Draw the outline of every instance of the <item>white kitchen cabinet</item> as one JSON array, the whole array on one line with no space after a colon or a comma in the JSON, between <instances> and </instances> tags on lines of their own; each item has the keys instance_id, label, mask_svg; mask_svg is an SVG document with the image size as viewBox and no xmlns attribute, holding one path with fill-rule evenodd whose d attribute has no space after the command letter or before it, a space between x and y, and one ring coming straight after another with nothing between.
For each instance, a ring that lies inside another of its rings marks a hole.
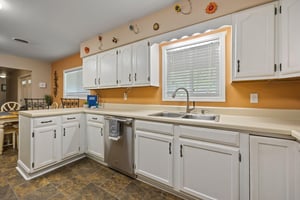
<instances>
[{"instance_id":1,"label":"white kitchen cabinet","mask_svg":"<svg viewBox=\"0 0 300 200\"><path fill-rule=\"evenodd\" d=\"M159 86L159 64L158 45L154 44L150 48L150 44L148 40L144 40L127 45L91 56L83 58L83 86L88 89L106 88L127 87L152 86Z\"/></svg>"},{"instance_id":2,"label":"white kitchen cabinet","mask_svg":"<svg viewBox=\"0 0 300 200\"><path fill-rule=\"evenodd\" d=\"M98 87L100 84L100 77L98 71L97 55L93 55L88 57L83 58L83 72L82 70L83 76L83 87L86 88L90 89Z\"/></svg>"},{"instance_id":3,"label":"white kitchen cabinet","mask_svg":"<svg viewBox=\"0 0 300 200\"><path fill-rule=\"evenodd\" d=\"M293 200L300 199L295 197L295 195L299 188L295 188L295 172L299 170L299 168L295 170L295 164L296 142L288 140L263 137L255 136L250 136L250 196L251 200L266 200L264 199L280 200L284 199Z\"/></svg>"},{"instance_id":4,"label":"white kitchen cabinet","mask_svg":"<svg viewBox=\"0 0 300 200\"><path fill-rule=\"evenodd\" d=\"M54 164L59 161L61 157L60 152L60 138L61 130L59 124L59 117L44 117L34 118L34 119L22 116L20 116L20 121L19 126L20 130L19 141L19 145L18 166L23 169L24 173L32 173L37 171L41 169Z\"/></svg>"},{"instance_id":5,"label":"white kitchen cabinet","mask_svg":"<svg viewBox=\"0 0 300 200\"><path fill-rule=\"evenodd\" d=\"M298 36L300 33L300 29L298 25L300 2L299 0L284 0L277 2L277 1L233 14L232 20L233 26L234 50L232 77L233 81L251 80L272 79L298 77L300 76L300 57L297 55L300 50L300 41Z\"/></svg>"},{"instance_id":6,"label":"white kitchen cabinet","mask_svg":"<svg viewBox=\"0 0 300 200\"><path fill-rule=\"evenodd\" d=\"M168 124L153 122L139 121L135 121L136 128L135 135L136 133L135 144L135 157L136 173L152 179L170 186L174 185L173 184L173 136L172 125Z\"/></svg>"},{"instance_id":7,"label":"white kitchen cabinet","mask_svg":"<svg viewBox=\"0 0 300 200\"><path fill-rule=\"evenodd\" d=\"M118 58L118 84L121 86L128 86L132 85L134 76L133 78L132 65L132 47L131 45L127 45L123 47L122 47L117 50L118 54L117 56Z\"/></svg>"},{"instance_id":8,"label":"white kitchen cabinet","mask_svg":"<svg viewBox=\"0 0 300 200\"><path fill-rule=\"evenodd\" d=\"M239 134L235 132L185 126L180 126L179 129L180 134L179 143L179 152L180 156L179 161L179 189L184 192L188 193L202 199L212 199L235 200L240 200L240 195L239 191L240 187L239 175L240 173L240 162L239 157L240 153L238 145ZM233 144L233 146L223 145L223 138L225 144Z\"/></svg>"},{"instance_id":9,"label":"white kitchen cabinet","mask_svg":"<svg viewBox=\"0 0 300 200\"><path fill-rule=\"evenodd\" d=\"M275 2L250 9L237 13L233 14L232 21L233 19L234 49L233 67L232 74L233 72L232 81L241 80L254 80L275 78L276 74L276 69L274 69L275 63L275 35L276 31L275 26L276 22L274 12L278 3Z\"/></svg>"},{"instance_id":10,"label":"white kitchen cabinet","mask_svg":"<svg viewBox=\"0 0 300 200\"><path fill-rule=\"evenodd\" d=\"M40 168L54 163L58 161L58 145L57 134L58 126L53 125L55 126L49 126L41 127L33 129L32 137L33 147L33 156L32 169L36 170Z\"/></svg>"},{"instance_id":11,"label":"white kitchen cabinet","mask_svg":"<svg viewBox=\"0 0 300 200\"><path fill-rule=\"evenodd\" d=\"M287 77L291 77L300 76L300 58L299 54L300 50L300 41L299 37L300 33L300 28L299 24L300 14L299 10L300 8L300 0L281 0L280 3L280 20L281 20L279 36L281 36L280 41L280 57L281 55L280 64L282 65L281 74L283 78Z\"/></svg>"},{"instance_id":12,"label":"white kitchen cabinet","mask_svg":"<svg viewBox=\"0 0 300 200\"><path fill-rule=\"evenodd\" d=\"M117 86L117 51L113 49L113 50L106 51L102 53L98 54L98 69L100 66L100 87L112 87Z\"/></svg>"},{"instance_id":13,"label":"white kitchen cabinet","mask_svg":"<svg viewBox=\"0 0 300 200\"><path fill-rule=\"evenodd\" d=\"M86 132L87 150L87 154L94 156L99 159L103 161L104 161L104 117L100 115L88 114L86 116L86 124L87 122L86 128Z\"/></svg>"},{"instance_id":14,"label":"white kitchen cabinet","mask_svg":"<svg viewBox=\"0 0 300 200\"><path fill-rule=\"evenodd\" d=\"M80 114L75 114L73 115L66 115L62 116L62 158L68 158L72 156L77 155L80 153Z\"/></svg>"},{"instance_id":15,"label":"white kitchen cabinet","mask_svg":"<svg viewBox=\"0 0 300 200\"><path fill-rule=\"evenodd\" d=\"M144 41L137 42L132 44L132 48L133 68L133 77L134 85L139 86L145 85L149 85L151 77L150 76L151 67L150 62L150 44L148 40L142 40Z\"/></svg>"},{"instance_id":16,"label":"white kitchen cabinet","mask_svg":"<svg viewBox=\"0 0 300 200\"><path fill-rule=\"evenodd\" d=\"M140 86L151 85L150 82L150 44L148 40L144 40L128 45L127 45L118 49L118 82L119 86Z\"/></svg>"},{"instance_id":17,"label":"white kitchen cabinet","mask_svg":"<svg viewBox=\"0 0 300 200\"><path fill-rule=\"evenodd\" d=\"M89 89L96 89L102 87L112 87L117 85L117 51L115 50L112 50L94 55L84 58L83 59L83 87Z\"/></svg>"}]
</instances>

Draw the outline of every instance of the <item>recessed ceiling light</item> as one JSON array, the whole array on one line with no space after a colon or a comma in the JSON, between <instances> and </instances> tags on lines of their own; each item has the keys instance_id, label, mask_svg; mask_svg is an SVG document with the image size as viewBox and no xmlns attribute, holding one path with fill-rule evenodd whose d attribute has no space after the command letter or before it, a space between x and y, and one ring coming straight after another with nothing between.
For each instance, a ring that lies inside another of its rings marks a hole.
<instances>
[{"instance_id":1,"label":"recessed ceiling light","mask_svg":"<svg viewBox=\"0 0 300 200\"><path fill-rule=\"evenodd\" d=\"M23 39L17 38L13 38L13 40L19 42L27 44L30 42L28 41Z\"/></svg>"},{"instance_id":2,"label":"recessed ceiling light","mask_svg":"<svg viewBox=\"0 0 300 200\"><path fill-rule=\"evenodd\" d=\"M4 9L3 8L3 6L1 2L0 4L0 10Z\"/></svg>"}]
</instances>

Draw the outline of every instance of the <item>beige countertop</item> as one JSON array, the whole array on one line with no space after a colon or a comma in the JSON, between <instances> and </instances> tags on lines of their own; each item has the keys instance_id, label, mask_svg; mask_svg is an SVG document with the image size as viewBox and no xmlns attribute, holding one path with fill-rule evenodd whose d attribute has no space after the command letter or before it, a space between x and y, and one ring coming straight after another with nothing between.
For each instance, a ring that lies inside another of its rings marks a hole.
<instances>
[{"instance_id":1,"label":"beige countertop","mask_svg":"<svg viewBox=\"0 0 300 200\"><path fill-rule=\"evenodd\" d=\"M145 106L121 105L105 106L105 108L95 109L80 108L58 109L42 110L24 111L20 111L19 115L30 117L42 117L59 115L81 113L86 113L127 117L138 119L186 125L198 126L231 130L236 130L238 131L256 135L262 135L287 138L300 140L300 110L281 110L259 109L221 108L203 108L208 112L220 115L220 118L218 122L212 121L175 118L152 116L148 115L167 110L171 112L179 112L184 111L184 107L153 106ZM198 112L202 110L202 108L195 111Z\"/></svg>"}]
</instances>

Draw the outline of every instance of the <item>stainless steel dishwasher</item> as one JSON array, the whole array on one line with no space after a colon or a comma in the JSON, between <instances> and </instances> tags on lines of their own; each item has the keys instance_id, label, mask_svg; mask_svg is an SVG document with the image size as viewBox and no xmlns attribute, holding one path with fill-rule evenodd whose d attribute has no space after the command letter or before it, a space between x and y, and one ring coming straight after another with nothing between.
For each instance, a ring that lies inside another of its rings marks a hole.
<instances>
[{"instance_id":1,"label":"stainless steel dishwasher","mask_svg":"<svg viewBox=\"0 0 300 200\"><path fill-rule=\"evenodd\" d=\"M123 118L111 116L105 116L105 161L109 167L131 177L135 178L136 176L134 172L134 139L133 128L134 120L130 118Z\"/></svg>"}]
</instances>

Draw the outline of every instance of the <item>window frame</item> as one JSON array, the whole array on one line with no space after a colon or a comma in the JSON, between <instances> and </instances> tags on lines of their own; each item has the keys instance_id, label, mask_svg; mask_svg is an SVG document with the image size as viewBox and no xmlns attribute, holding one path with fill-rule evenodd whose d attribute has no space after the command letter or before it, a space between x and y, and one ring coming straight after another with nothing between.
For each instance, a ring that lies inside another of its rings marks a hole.
<instances>
[{"instance_id":1,"label":"window frame","mask_svg":"<svg viewBox=\"0 0 300 200\"><path fill-rule=\"evenodd\" d=\"M66 73L77 71L80 71L81 69L81 76L82 74L82 70L83 70L82 66L78 66L78 67L71 68L69 69L63 70L63 98L74 98L85 99L88 97L86 96L90 94L90 91L86 89L83 86L83 82L82 85L82 89L86 91L86 93L82 92L83 93L77 93L77 95L66 95L66 86L67 88L66 79L66 75L67 75Z\"/></svg>"},{"instance_id":2,"label":"window frame","mask_svg":"<svg viewBox=\"0 0 300 200\"><path fill-rule=\"evenodd\" d=\"M161 44L162 67L162 101L186 101L186 95L182 96L177 96L173 98L167 94L168 83L167 76L168 71L167 60L167 50L170 49L183 47L188 45L192 46L196 44L213 40L218 39L220 44L219 73L219 95L215 97L195 97L190 92L190 100L200 102L226 102L226 73L225 75L226 69L226 44L227 46L226 40L226 36L228 31L226 30L220 30L212 31L208 33L193 35L189 37L182 37L181 39L175 40L165 43Z\"/></svg>"}]
</instances>

